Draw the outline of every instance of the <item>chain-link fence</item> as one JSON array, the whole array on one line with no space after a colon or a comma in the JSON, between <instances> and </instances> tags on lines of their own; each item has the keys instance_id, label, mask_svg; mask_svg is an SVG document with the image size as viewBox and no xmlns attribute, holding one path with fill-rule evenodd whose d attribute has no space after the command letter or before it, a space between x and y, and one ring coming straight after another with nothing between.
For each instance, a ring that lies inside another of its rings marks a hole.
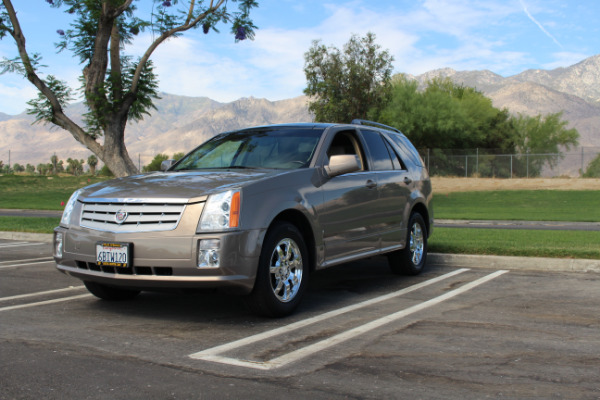
<instances>
[{"instance_id":1,"label":"chain-link fence","mask_svg":"<svg viewBox=\"0 0 600 400\"><path fill-rule=\"evenodd\" d=\"M572 177L580 177L587 171L591 162L600 156L600 147L577 147L561 153L540 153L508 154L498 149L420 149L419 151L429 172L433 176L479 177L514 178L555 177L565 176ZM38 164L49 164L51 155L43 155L15 151L7 152L0 159L3 163L5 168L9 163L12 168L16 162L25 168L28 163L37 168ZM56 152L57 157L61 160L65 160L70 157L84 160L83 170L88 171L87 159L91 153L86 149L82 148L77 154L63 154ZM151 162L157 154L144 154L136 153L131 155L133 161L140 170ZM100 161L95 169L99 170L104 165Z\"/></svg>"},{"instance_id":2,"label":"chain-link fence","mask_svg":"<svg viewBox=\"0 0 600 400\"><path fill-rule=\"evenodd\" d=\"M593 160L600 156L600 147L579 147L560 153L532 153L508 154L499 149L420 149L419 151L431 176L480 177L513 178L556 177L564 176L573 177L581 177L587 171L590 164Z\"/></svg>"}]
</instances>

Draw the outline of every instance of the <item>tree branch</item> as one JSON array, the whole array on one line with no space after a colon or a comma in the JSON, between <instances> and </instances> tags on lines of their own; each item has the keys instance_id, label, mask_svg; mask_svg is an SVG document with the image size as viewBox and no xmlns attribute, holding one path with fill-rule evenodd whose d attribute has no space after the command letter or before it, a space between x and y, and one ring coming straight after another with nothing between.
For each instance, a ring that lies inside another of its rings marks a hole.
<instances>
[{"instance_id":1,"label":"tree branch","mask_svg":"<svg viewBox=\"0 0 600 400\"><path fill-rule=\"evenodd\" d=\"M103 148L97 141L92 138L79 126L64 114L62 107L58 99L54 93L39 77L36 73L26 49L25 38L21 29L20 24L15 11L10 0L2 0L5 6L13 27L11 34L15 41L26 72L26 78L47 98L51 105L54 117L52 122L71 133L75 139L97 154L102 154Z\"/></svg>"},{"instance_id":2,"label":"tree branch","mask_svg":"<svg viewBox=\"0 0 600 400\"><path fill-rule=\"evenodd\" d=\"M186 31L192 28L196 25L208 15L217 11L227 0L219 0L215 6L211 0L211 5L205 12L201 14L188 24L187 20L185 24L167 31L157 38L148 48L140 60L133 77L130 92L134 93L136 92L140 77L145 64L146 64L152 54L159 45L167 39L177 33Z\"/></svg>"}]
</instances>

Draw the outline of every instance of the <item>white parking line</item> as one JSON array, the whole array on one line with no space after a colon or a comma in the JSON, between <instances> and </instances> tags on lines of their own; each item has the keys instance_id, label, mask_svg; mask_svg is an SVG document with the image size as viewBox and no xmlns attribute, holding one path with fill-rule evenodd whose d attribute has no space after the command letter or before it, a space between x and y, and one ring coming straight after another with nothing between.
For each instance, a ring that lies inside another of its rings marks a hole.
<instances>
[{"instance_id":1,"label":"white parking line","mask_svg":"<svg viewBox=\"0 0 600 400\"><path fill-rule=\"evenodd\" d=\"M71 287L60 289L51 290L39 292L11 296L5 297L0 298L0 302L19 299L31 297L41 296L51 294L59 293L67 291L78 290L86 287L84 286L74 286L76 287L71 286Z\"/></svg>"},{"instance_id":2,"label":"white parking line","mask_svg":"<svg viewBox=\"0 0 600 400\"><path fill-rule=\"evenodd\" d=\"M56 299L38 302L24 304L4 307L0 308L0 312L18 309L33 307L51 304L68 301L83 298L90 297L93 295L89 294L85 294Z\"/></svg>"},{"instance_id":3,"label":"white parking line","mask_svg":"<svg viewBox=\"0 0 600 400\"><path fill-rule=\"evenodd\" d=\"M266 362L242 360L221 356L220 354L276 336L288 333L306 326L352 311L403 295L441 281L469 270L470 269L460 269L455 271L392 293L323 314L279 328L195 353L189 355L190 358L241 366L250 368L267 370L275 369L338 343L341 334L326 340ZM350 336L346 337L342 341L376 328L378 325L363 331L357 331L360 327L344 333L353 332ZM485 281L508 271L499 271ZM445 294L454 293L459 294L458 289ZM376 322L374 321L362 326L366 327ZM471 288L472 283L462 287ZM484 283L483 278L475 282ZM382 324L390 322L396 319L390 319ZM395 317L397 319L409 314ZM318 343L322 346L315 347ZM381 319L389 318L390 316Z\"/></svg>"},{"instance_id":4,"label":"white parking line","mask_svg":"<svg viewBox=\"0 0 600 400\"><path fill-rule=\"evenodd\" d=\"M46 257L40 257L42 258L23 259L14 260L0 261L0 266L6 264L8 264L18 262L29 262L33 261L48 260L52 258Z\"/></svg>"}]
</instances>

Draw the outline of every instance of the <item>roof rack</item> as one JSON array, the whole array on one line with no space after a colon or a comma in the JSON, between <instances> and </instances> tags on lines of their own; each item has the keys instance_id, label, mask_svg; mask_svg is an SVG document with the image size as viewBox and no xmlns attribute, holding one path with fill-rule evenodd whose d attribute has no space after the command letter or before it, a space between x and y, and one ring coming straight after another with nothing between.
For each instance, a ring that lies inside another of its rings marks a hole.
<instances>
[{"instance_id":1,"label":"roof rack","mask_svg":"<svg viewBox=\"0 0 600 400\"><path fill-rule=\"evenodd\" d=\"M386 125L372 121L360 119L353 119L350 124L353 124L379 127L384 129L393 131L398 133L402 132L396 128Z\"/></svg>"}]
</instances>

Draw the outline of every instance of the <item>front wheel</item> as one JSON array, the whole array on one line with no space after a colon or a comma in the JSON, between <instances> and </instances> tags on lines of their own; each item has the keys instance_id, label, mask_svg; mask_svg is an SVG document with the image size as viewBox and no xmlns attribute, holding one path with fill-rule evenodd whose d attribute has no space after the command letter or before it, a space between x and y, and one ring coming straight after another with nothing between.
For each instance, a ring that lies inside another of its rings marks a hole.
<instances>
[{"instance_id":1,"label":"front wheel","mask_svg":"<svg viewBox=\"0 0 600 400\"><path fill-rule=\"evenodd\" d=\"M397 274L410 275L417 275L422 271L426 261L427 255L427 229L423 217L418 213L413 213L410 218L408 227L409 229L407 235L406 244L404 249L391 253L388 257L390 267L392 271Z\"/></svg>"},{"instance_id":2,"label":"front wheel","mask_svg":"<svg viewBox=\"0 0 600 400\"><path fill-rule=\"evenodd\" d=\"M97 297L104 300L115 301L130 300L136 297L140 292L139 290L135 290L127 289L101 284L96 282L84 281L84 285L85 285L88 291Z\"/></svg>"},{"instance_id":3,"label":"front wheel","mask_svg":"<svg viewBox=\"0 0 600 400\"><path fill-rule=\"evenodd\" d=\"M269 229L265 238L260 256L254 289L247 299L247 304L252 311L258 314L271 317L281 317L291 314L299 304L308 283L309 264L308 253L302 235L294 225L286 222L278 222Z\"/></svg>"}]
</instances>

